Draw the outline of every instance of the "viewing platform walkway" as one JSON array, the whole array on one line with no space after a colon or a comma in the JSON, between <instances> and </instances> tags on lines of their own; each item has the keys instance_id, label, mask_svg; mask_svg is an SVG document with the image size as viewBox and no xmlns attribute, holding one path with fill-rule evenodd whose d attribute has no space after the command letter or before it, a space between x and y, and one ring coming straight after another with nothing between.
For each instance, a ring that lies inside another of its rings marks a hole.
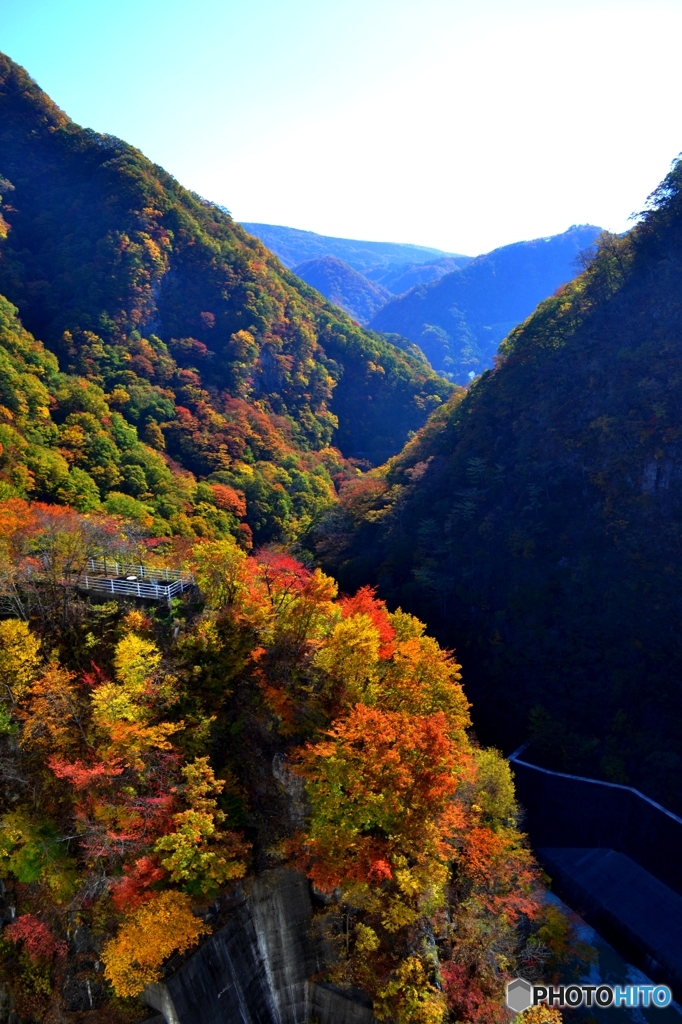
<instances>
[{"instance_id":1,"label":"viewing platform walkway","mask_svg":"<svg viewBox=\"0 0 682 1024\"><path fill-rule=\"evenodd\" d=\"M170 602L173 597L177 597L196 583L192 574L178 570L123 563L107 559L89 559L85 572L77 577L75 581L80 590L90 591L124 597L133 597Z\"/></svg>"}]
</instances>

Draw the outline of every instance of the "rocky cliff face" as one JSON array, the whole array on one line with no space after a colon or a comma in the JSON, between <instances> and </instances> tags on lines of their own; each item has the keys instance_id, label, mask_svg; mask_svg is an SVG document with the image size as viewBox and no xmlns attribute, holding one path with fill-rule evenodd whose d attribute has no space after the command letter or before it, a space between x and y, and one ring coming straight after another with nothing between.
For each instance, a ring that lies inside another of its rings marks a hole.
<instances>
[{"instance_id":1,"label":"rocky cliff face","mask_svg":"<svg viewBox=\"0 0 682 1024\"><path fill-rule=\"evenodd\" d=\"M373 1024L372 1011L357 996L313 980L329 960L329 949L323 937L314 933L309 882L301 873L284 868L265 872L253 882L250 892L237 907L231 920L162 984L148 986L145 995L148 1004L159 1012L167 1024L301 1024L314 1018L321 1024Z\"/></svg>"}]
</instances>

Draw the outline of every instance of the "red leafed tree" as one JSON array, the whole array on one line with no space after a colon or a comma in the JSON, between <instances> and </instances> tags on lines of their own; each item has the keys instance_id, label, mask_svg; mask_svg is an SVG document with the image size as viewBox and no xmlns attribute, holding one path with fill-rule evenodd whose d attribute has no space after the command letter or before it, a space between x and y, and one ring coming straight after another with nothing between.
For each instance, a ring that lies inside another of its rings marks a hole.
<instances>
[{"instance_id":1,"label":"red leafed tree","mask_svg":"<svg viewBox=\"0 0 682 1024\"><path fill-rule=\"evenodd\" d=\"M55 938L48 925L32 914L25 914L18 918L4 929L3 934L4 938L16 945L20 944L34 963L40 960L50 960L56 956L60 958L65 957L67 950L66 943Z\"/></svg>"},{"instance_id":2,"label":"red leafed tree","mask_svg":"<svg viewBox=\"0 0 682 1024\"><path fill-rule=\"evenodd\" d=\"M460 864L461 884L482 903L488 912L497 916L503 915L512 925L523 915L531 919L540 914L541 906L538 900L539 872L529 850L521 843L519 833L513 828L495 830L487 826L472 824L465 836Z\"/></svg>"},{"instance_id":3,"label":"red leafed tree","mask_svg":"<svg viewBox=\"0 0 682 1024\"><path fill-rule=\"evenodd\" d=\"M503 1014L499 993L494 987L488 986L477 977L468 965L450 962L440 965L443 990L450 1012L456 1020L475 1022L475 1024L499 1024Z\"/></svg>"},{"instance_id":4,"label":"red leafed tree","mask_svg":"<svg viewBox=\"0 0 682 1024\"><path fill-rule=\"evenodd\" d=\"M376 590L367 585L358 590L354 596L342 598L340 602L344 619L359 614L366 614L379 633L381 644L378 655L382 658L390 658L394 651L395 631L390 621L385 602L376 598Z\"/></svg>"},{"instance_id":5,"label":"red leafed tree","mask_svg":"<svg viewBox=\"0 0 682 1024\"><path fill-rule=\"evenodd\" d=\"M279 608L291 598L302 593L312 573L291 556L261 548L256 554L254 563L251 567L255 580L263 587L268 600L275 609Z\"/></svg>"},{"instance_id":6,"label":"red leafed tree","mask_svg":"<svg viewBox=\"0 0 682 1024\"><path fill-rule=\"evenodd\" d=\"M166 875L165 870L159 865L157 857L143 856L132 865L124 865L124 877L113 886L111 891L112 903L117 910L129 913L133 911L153 897L154 892L150 887L163 879Z\"/></svg>"},{"instance_id":7,"label":"red leafed tree","mask_svg":"<svg viewBox=\"0 0 682 1024\"><path fill-rule=\"evenodd\" d=\"M109 762L97 762L88 765L81 761L69 762L54 756L48 758L47 763L57 778L65 779L71 783L76 790L84 790L97 783L107 783L115 777L122 774L124 770L123 764L117 760Z\"/></svg>"},{"instance_id":8,"label":"red leafed tree","mask_svg":"<svg viewBox=\"0 0 682 1024\"><path fill-rule=\"evenodd\" d=\"M307 746L299 756L299 771L308 782L307 788L313 807L313 825L302 845L309 875L320 888L330 891L349 882L375 881L392 874L391 866L403 858L444 862L448 857L450 839L464 821L450 800L457 788L460 776L468 769L467 753L458 749L448 735L445 715L416 716L357 705L329 731L328 739Z\"/></svg>"},{"instance_id":9,"label":"red leafed tree","mask_svg":"<svg viewBox=\"0 0 682 1024\"><path fill-rule=\"evenodd\" d=\"M215 503L218 507L231 512L239 518L246 516L246 503L244 494L227 485L217 483L210 485Z\"/></svg>"}]
</instances>

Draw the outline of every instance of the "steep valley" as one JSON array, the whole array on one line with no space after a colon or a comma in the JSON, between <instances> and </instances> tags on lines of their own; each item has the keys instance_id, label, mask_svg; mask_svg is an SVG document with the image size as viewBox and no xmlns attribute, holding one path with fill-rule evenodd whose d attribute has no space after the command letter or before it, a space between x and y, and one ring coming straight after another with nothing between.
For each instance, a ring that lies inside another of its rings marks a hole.
<instances>
[{"instance_id":1,"label":"steep valley","mask_svg":"<svg viewBox=\"0 0 682 1024\"><path fill-rule=\"evenodd\" d=\"M358 483L350 483L318 535L318 555L345 588L372 582L389 604L417 611L445 644L455 646L466 670L479 735L509 750L531 739L531 755L550 767L634 785L672 809L679 809L682 778L682 654L677 626L681 606L680 505L681 337L679 323L682 260L682 167L679 163L655 193L641 223L623 238L604 234L584 273L544 302L502 344L496 367L447 403L399 455Z\"/></svg>"},{"instance_id":2,"label":"steep valley","mask_svg":"<svg viewBox=\"0 0 682 1024\"><path fill-rule=\"evenodd\" d=\"M0 54L0 975L0 1019L16 1024L134 1024L155 1007L169 1024L357 1022L382 1019L401 1024L505 1022L504 985L514 970L578 970L587 955L567 917L547 903L544 879L522 833L511 770L498 751L478 745L458 663L412 614L389 607L367 587L347 593L315 564L309 540L347 483L365 483L456 391L408 340L368 332L301 280L220 208L183 188L129 144L75 125L18 65Z\"/></svg>"},{"instance_id":3,"label":"steep valley","mask_svg":"<svg viewBox=\"0 0 682 1024\"><path fill-rule=\"evenodd\" d=\"M0 53L0 1021L10 1024L137 1024L152 1007L169 1024L509 1024L504 988L511 978L577 980L593 968L594 956L571 915L547 896L547 881L524 833L550 792L562 794L567 816L545 832L545 862L603 878L614 863L624 879L643 878L663 909L659 936L680 929L664 886L681 886L673 848L682 822L647 798L682 812L682 557L682 162L677 162L634 229L621 238L588 225L472 258L424 247L333 238L271 225L236 223L226 210L191 192L128 143L75 125L19 66ZM517 1024L563 1024L559 1009L521 1013ZM641 835L654 830L665 850L650 857ZM562 850L579 834L595 856ZM529 796L526 815L515 792L514 767ZM680 979L674 956L653 966ZM554 774L567 771L605 780L614 787ZM504 757L523 743L528 764ZM638 944L645 967L657 945ZM640 824L638 836L623 837L626 820ZM585 788L600 797L585 814Z\"/></svg>"}]
</instances>

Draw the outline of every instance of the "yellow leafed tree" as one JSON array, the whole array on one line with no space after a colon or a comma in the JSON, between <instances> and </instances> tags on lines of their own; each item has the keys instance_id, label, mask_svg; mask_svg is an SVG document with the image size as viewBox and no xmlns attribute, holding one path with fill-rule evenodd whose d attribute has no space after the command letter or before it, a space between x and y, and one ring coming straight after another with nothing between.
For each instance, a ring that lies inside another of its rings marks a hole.
<instances>
[{"instance_id":1,"label":"yellow leafed tree","mask_svg":"<svg viewBox=\"0 0 682 1024\"><path fill-rule=\"evenodd\" d=\"M10 696L13 702L18 700L23 694L37 675L40 663L39 651L41 642L30 630L28 624L18 619L9 619L0 622L0 681L7 692L2 696Z\"/></svg>"},{"instance_id":2,"label":"yellow leafed tree","mask_svg":"<svg viewBox=\"0 0 682 1024\"><path fill-rule=\"evenodd\" d=\"M157 840L155 851L165 855L160 861L170 875L171 881L187 885L190 890L206 894L212 893L228 880L244 876L246 869L245 857L250 847L235 832L221 831L216 827L226 819L224 813L218 809L215 796L223 790L224 782L216 779L206 757L202 757L181 769L186 781L184 797L190 808L173 816L177 830Z\"/></svg>"},{"instance_id":3,"label":"yellow leafed tree","mask_svg":"<svg viewBox=\"0 0 682 1024\"><path fill-rule=\"evenodd\" d=\"M102 957L105 967L105 976L119 996L126 997L139 995L146 985L159 980L161 963L173 952L183 952L196 945L201 935L210 932L210 928L193 915L189 897L179 892L168 890L154 895L151 900L136 910L123 924L115 938L109 941L103 950Z\"/></svg>"},{"instance_id":4,"label":"yellow leafed tree","mask_svg":"<svg viewBox=\"0 0 682 1024\"><path fill-rule=\"evenodd\" d=\"M118 758L137 770L142 770L145 754L152 748L167 750L172 746L168 738L182 728L183 723L152 722L154 698L161 689L155 680L161 660L161 654L153 642L130 632L117 643L114 659L117 682L105 682L97 688L91 698L93 723L106 735L108 740L101 750L107 758Z\"/></svg>"}]
</instances>

